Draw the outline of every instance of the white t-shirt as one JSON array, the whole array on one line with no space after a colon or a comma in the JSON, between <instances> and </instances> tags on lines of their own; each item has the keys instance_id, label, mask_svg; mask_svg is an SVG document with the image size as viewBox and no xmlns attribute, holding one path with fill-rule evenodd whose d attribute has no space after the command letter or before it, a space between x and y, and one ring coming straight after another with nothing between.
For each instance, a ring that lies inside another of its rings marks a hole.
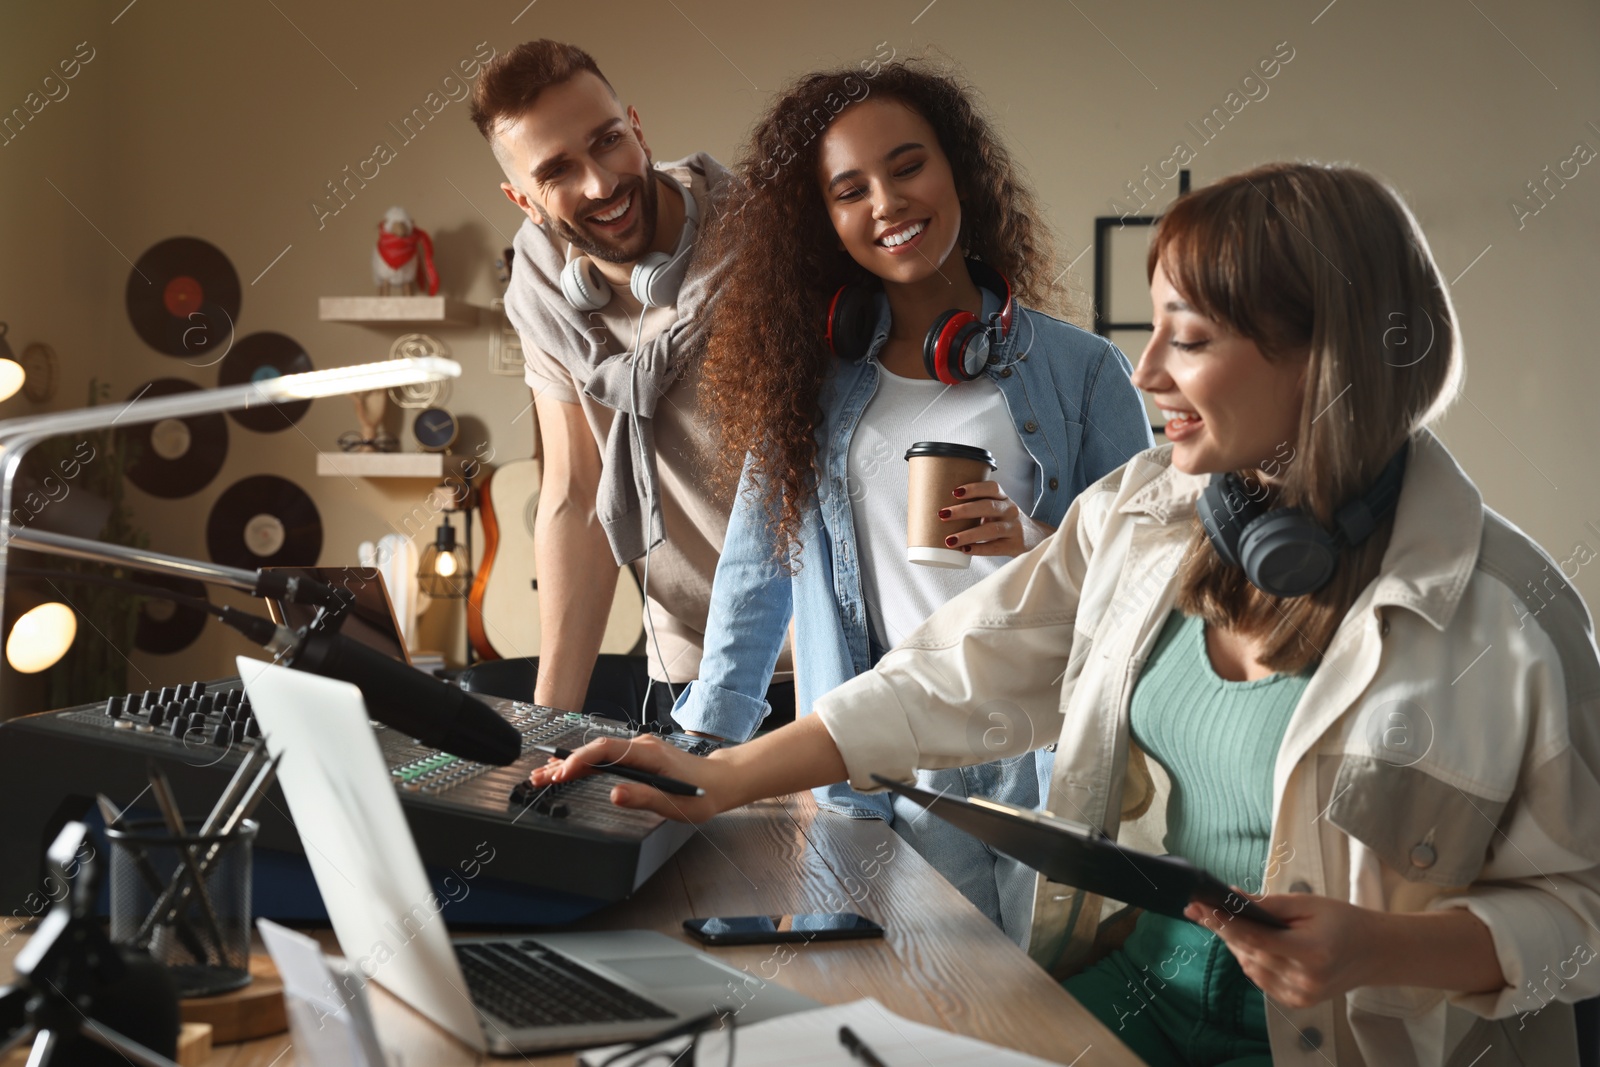
<instances>
[{"instance_id":1,"label":"white t-shirt","mask_svg":"<svg viewBox=\"0 0 1600 1067\"><path fill-rule=\"evenodd\" d=\"M914 442L929 440L984 447L994 456L998 469L992 476L1025 514L1032 503L1034 462L1022 444L998 386L986 377L951 387L932 379L910 379L890 373L879 363L878 388L862 414L851 441L848 458L850 500L869 624L875 641L885 649L898 645L939 606L1008 563L1012 557L972 555L968 569L946 569L910 563L906 557L906 519L908 499L908 466L904 453Z\"/></svg>"}]
</instances>

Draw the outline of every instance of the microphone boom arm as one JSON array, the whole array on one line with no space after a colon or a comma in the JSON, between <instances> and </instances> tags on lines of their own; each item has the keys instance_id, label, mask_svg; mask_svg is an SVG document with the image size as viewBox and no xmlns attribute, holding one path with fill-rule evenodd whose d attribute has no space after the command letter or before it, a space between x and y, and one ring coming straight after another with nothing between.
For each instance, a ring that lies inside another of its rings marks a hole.
<instances>
[{"instance_id":1,"label":"microphone boom arm","mask_svg":"<svg viewBox=\"0 0 1600 1067\"><path fill-rule=\"evenodd\" d=\"M460 377L461 367L456 361L435 357L394 360L287 375L233 386L148 398L137 398L121 406L106 405L0 420L0 602L4 597L6 564L9 544L20 532L12 527L13 486L23 458L30 447L52 436L109 429L123 422L130 425L344 394ZM169 565L210 566L160 556ZM178 572L194 576L194 571Z\"/></svg>"},{"instance_id":2,"label":"microphone boom arm","mask_svg":"<svg viewBox=\"0 0 1600 1067\"><path fill-rule=\"evenodd\" d=\"M258 572L198 561L149 550L29 528L20 528L11 532L11 544L53 555L99 563L128 566L143 571L205 582L254 593L258 583Z\"/></svg>"}]
</instances>

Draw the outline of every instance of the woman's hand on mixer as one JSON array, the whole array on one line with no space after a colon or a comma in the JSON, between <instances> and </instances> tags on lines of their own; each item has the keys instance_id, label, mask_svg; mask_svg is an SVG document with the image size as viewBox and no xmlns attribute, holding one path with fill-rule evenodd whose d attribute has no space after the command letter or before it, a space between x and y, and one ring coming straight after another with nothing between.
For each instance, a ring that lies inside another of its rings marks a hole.
<instances>
[{"instance_id":1,"label":"woman's hand on mixer","mask_svg":"<svg viewBox=\"0 0 1600 1067\"><path fill-rule=\"evenodd\" d=\"M848 775L842 756L819 715L810 715L753 741L719 750L701 758L650 735L627 738L604 737L584 745L564 760L553 760L532 772L529 781L535 787L576 780L618 763L699 786L705 793L700 798L669 795L654 787L624 780L612 787L610 800L618 806L653 811L665 817L684 822L701 822L720 812L757 800L843 780Z\"/></svg>"},{"instance_id":2,"label":"woman's hand on mixer","mask_svg":"<svg viewBox=\"0 0 1600 1067\"><path fill-rule=\"evenodd\" d=\"M711 757L695 756L650 734L629 738L604 737L581 746L564 760L553 758L530 774L529 782L536 787L571 781L606 770L608 766L622 765L669 777L701 787L705 794L699 798L670 795L648 785L618 779L609 796L617 806L650 810L677 821L700 823L740 801L728 801L727 769Z\"/></svg>"}]
</instances>

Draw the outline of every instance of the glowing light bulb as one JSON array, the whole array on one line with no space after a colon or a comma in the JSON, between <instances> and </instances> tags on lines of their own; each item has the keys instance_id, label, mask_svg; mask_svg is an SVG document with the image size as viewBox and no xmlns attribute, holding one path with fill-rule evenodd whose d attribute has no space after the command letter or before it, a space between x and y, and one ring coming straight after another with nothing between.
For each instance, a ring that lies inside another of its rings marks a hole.
<instances>
[{"instance_id":1,"label":"glowing light bulb","mask_svg":"<svg viewBox=\"0 0 1600 1067\"><path fill-rule=\"evenodd\" d=\"M25 377L25 372L21 364L9 359L0 359L0 400L8 399L20 390L24 383Z\"/></svg>"},{"instance_id":2,"label":"glowing light bulb","mask_svg":"<svg viewBox=\"0 0 1600 1067\"><path fill-rule=\"evenodd\" d=\"M435 573L441 577L452 577L458 572L458 562L453 551L441 551L435 559Z\"/></svg>"},{"instance_id":3,"label":"glowing light bulb","mask_svg":"<svg viewBox=\"0 0 1600 1067\"><path fill-rule=\"evenodd\" d=\"M6 659L14 669L22 673L36 673L55 665L70 647L75 638L77 627L75 614L67 605L57 602L48 602L32 609L17 620L6 643Z\"/></svg>"}]
</instances>

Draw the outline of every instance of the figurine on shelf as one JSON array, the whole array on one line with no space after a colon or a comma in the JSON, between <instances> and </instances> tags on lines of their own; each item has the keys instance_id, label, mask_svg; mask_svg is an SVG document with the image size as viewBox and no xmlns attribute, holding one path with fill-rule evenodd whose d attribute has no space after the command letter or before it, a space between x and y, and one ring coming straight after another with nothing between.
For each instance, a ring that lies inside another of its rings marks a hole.
<instances>
[{"instance_id":1,"label":"figurine on shelf","mask_svg":"<svg viewBox=\"0 0 1600 1067\"><path fill-rule=\"evenodd\" d=\"M379 296L400 295L416 295L419 252L427 283L427 295L437 295L439 288L439 278L434 264L432 242L427 232L416 227L403 207L393 206L386 213L383 221L378 224L379 236L372 260L374 280Z\"/></svg>"},{"instance_id":2,"label":"figurine on shelf","mask_svg":"<svg viewBox=\"0 0 1600 1067\"><path fill-rule=\"evenodd\" d=\"M382 425L386 413L388 400L386 391L379 389L353 394L352 398L360 428L359 432L348 431L340 437L339 444L342 451L367 453L376 452L395 452L399 443Z\"/></svg>"}]
</instances>

